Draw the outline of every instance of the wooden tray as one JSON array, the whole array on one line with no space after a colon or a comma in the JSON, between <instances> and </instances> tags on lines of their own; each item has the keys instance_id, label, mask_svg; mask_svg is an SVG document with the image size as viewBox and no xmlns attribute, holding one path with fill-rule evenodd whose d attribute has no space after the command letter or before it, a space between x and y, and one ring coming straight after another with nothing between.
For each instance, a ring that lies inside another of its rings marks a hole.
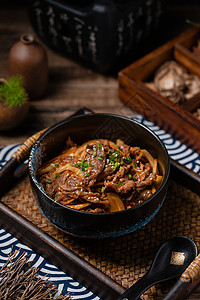
<instances>
[{"instance_id":1,"label":"wooden tray","mask_svg":"<svg viewBox=\"0 0 200 300\"><path fill-rule=\"evenodd\" d=\"M150 53L119 72L118 76L119 84L119 94L120 98L124 103L143 115L147 120L151 121L180 141L190 147L200 155L200 121L193 116L192 112L199 107L200 109L200 93L191 100L188 100L185 106L178 106L151 89L144 83L154 76L153 75L160 65L169 60L174 60L181 64L188 69L188 71L199 76L200 76L200 59L192 53L192 49L197 43L199 37L200 39L200 29L196 28L192 28L192 29L182 34L173 40L167 43ZM195 192L199 194L200 192L200 176L172 160L172 166L173 170L172 175L177 180Z\"/></svg>"},{"instance_id":2,"label":"wooden tray","mask_svg":"<svg viewBox=\"0 0 200 300\"><path fill-rule=\"evenodd\" d=\"M34 202L32 196L29 178L26 176L12 188L10 186L10 191L3 196L0 203L0 226L16 237L50 262L82 284L102 299L114 300L146 273L149 268L153 257L157 249L164 240L175 235L185 235L191 238L196 242L199 249L200 243L198 231L200 224L198 209L199 207L199 198L193 193L171 181L169 184L170 188L165 203L157 216L148 224L140 230L126 236L114 239L107 239L103 241L80 240L69 236L51 224L42 214ZM174 282L168 282L166 285L154 287L147 291L142 299L161 299L167 293ZM183 289L176 291L176 299L183 300L182 293L184 292L185 297L194 289L199 282L200 278L198 275L197 278ZM192 218L185 218L185 214ZM191 214L191 207L194 212Z\"/></svg>"},{"instance_id":3,"label":"wooden tray","mask_svg":"<svg viewBox=\"0 0 200 300\"><path fill-rule=\"evenodd\" d=\"M1 199L4 202L0 202L0 226L13 235L40 255L86 287L103 300L115 300L126 290L121 284L135 282L146 273L158 246L166 239L175 235L185 235L191 238L196 242L199 249L200 243L198 231L200 224L198 211L199 201L195 195L184 188L179 187L174 183L170 181L170 192L166 200L166 205L161 210L161 215L157 217L142 229L132 234L116 239L107 239L103 241L94 240L90 241L75 239L65 234L47 221L34 203L31 193L29 179L26 177ZM172 300L181 300L186 299L191 292L200 283L200 272L197 268L194 280L185 283L185 285L178 288L173 293ZM163 299L162 289L166 294L177 280L169 282L153 287L145 293L144 300L157 299ZM118 263L119 267L111 265L116 259L116 255L119 255ZM90 257L82 253L88 246ZM110 278L113 271L115 278L120 284ZM188 218L184 218L185 214L191 216L192 225ZM184 201L189 197L190 201ZM107 272L110 276L103 274ZM182 195L179 199L177 195ZM191 215L191 209L194 211ZM93 264L97 264L95 268ZM78 249L78 256L76 253ZM131 252L133 256L130 257Z\"/></svg>"}]
</instances>

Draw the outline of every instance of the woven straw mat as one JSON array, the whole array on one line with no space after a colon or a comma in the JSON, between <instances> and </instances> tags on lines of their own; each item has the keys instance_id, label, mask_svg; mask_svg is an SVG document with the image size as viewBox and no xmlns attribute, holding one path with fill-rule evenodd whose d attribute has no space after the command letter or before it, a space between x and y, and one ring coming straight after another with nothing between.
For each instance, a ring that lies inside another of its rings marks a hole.
<instances>
[{"instance_id":1,"label":"woven straw mat","mask_svg":"<svg viewBox=\"0 0 200 300\"><path fill-rule=\"evenodd\" d=\"M139 230L125 236L114 239L98 240L91 240L79 239L68 235L52 225L42 214L36 205L33 199L28 175L23 181L18 184L3 197L2 202L6 204L60 242L90 263L117 282L127 288L134 284L138 279L144 275L149 268L156 251L165 240L176 235L185 235L193 239L197 244L198 249L200 250L200 216L199 211L200 201L200 197L173 181L169 180L169 187L166 199L162 207L156 216L145 226ZM171 281L167 283L158 284L150 289L142 296L144 300L153 299L162 299L163 296L175 282Z\"/></svg>"}]
</instances>

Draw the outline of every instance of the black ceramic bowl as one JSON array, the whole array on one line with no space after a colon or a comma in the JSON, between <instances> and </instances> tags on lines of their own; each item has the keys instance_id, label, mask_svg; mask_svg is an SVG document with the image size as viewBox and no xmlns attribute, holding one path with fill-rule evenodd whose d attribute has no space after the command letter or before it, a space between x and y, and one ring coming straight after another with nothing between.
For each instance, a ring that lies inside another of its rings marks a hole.
<instances>
[{"instance_id":1,"label":"black ceramic bowl","mask_svg":"<svg viewBox=\"0 0 200 300\"><path fill-rule=\"evenodd\" d=\"M79 237L94 238L115 237L129 233L141 227L149 222L154 217L161 207L165 198L170 167L168 154L162 142L151 130L135 121L128 118L110 114L95 114L93 115L85 115L72 117L53 126L45 132L42 135L36 142L31 152L29 160L29 170L34 199L42 212L49 220L53 224L68 233ZM164 178L162 184L153 196L141 204L133 208L122 211L110 213L88 213L69 208L56 202L48 196L39 184L37 180L37 171L41 164L58 155L64 147L65 141L69 135L74 142L81 144L89 140L97 138L103 138L115 141L120 138L126 143L133 146L139 146L149 151L153 156L158 158L160 170Z\"/></svg>"}]
</instances>

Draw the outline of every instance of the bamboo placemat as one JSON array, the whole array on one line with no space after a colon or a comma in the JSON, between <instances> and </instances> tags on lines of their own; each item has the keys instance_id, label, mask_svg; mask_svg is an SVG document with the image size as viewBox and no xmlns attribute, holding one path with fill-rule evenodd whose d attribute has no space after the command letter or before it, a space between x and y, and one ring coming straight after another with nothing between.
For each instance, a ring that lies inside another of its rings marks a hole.
<instances>
[{"instance_id":1,"label":"bamboo placemat","mask_svg":"<svg viewBox=\"0 0 200 300\"><path fill-rule=\"evenodd\" d=\"M117 282L127 288L134 284L138 279L144 275L149 268L154 255L159 246L167 239L176 235L186 235L195 241L200 251L200 216L199 212L200 204L200 197L173 181L169 180L169 187L166 199L162 207L156 216L145 226L139 230L125 236L113 239L97 240L90 240L75 238L63 232L51 224L42 214L33 199L28 175L25 179L13 188L2 198L2 202L6 204L26 218L34 224L80 256ZM174 282L170 281L171 282L159 284L149 289L145 294L142 299L162 299Z\"/></svg>"}]
</instances>

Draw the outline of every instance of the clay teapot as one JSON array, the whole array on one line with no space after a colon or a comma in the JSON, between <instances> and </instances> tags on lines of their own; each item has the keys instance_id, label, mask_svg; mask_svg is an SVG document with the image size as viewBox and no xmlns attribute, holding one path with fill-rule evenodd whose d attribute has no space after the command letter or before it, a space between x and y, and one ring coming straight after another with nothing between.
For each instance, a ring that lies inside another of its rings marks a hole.
<instances>
[{"instance_id":1,"label":"clay teapot","mask_svg":"<svg viewBox=\"0 0 200 300\"><path fill-rule=\"evenodd\" d=\"M20 36L20 40L11 47L9 54L9 71L10 75L14 75L21 74L24 78L24 84L25 88L29 95L29 99L36 100L43 96L47 87L48 79L48 63L47 54L45 49L39 42L35 40L35 37L31 34L24 34Z\"/></svg>"},{"instance_id":2,"label":"clay teapot","mask_svg":"<svg viewBox=\"0 0 200 300\"><path fill-rule=\"evenodd\" d=\"M25 118L27 114L29 109L29 105L28 96L25 90L21 85L21 81L12 77L10 81L8 78L8 82L5 78L0 78L0 85L4 84L4 88L0 87L0 131L3 131L12 129L18 126ZM10 87L12 88L6 91L4 90L8 87L5 86L9 84ZM10 101L7 100L9 99L5 99L5 95L8 95ZM15 85L13 85L17 80L17 90ZM16 96L17 92L19 97L18 98L16 102ZM12 91L13 93L13 99L11 99L12 97Z\"/></svg>"}]
</instances>

